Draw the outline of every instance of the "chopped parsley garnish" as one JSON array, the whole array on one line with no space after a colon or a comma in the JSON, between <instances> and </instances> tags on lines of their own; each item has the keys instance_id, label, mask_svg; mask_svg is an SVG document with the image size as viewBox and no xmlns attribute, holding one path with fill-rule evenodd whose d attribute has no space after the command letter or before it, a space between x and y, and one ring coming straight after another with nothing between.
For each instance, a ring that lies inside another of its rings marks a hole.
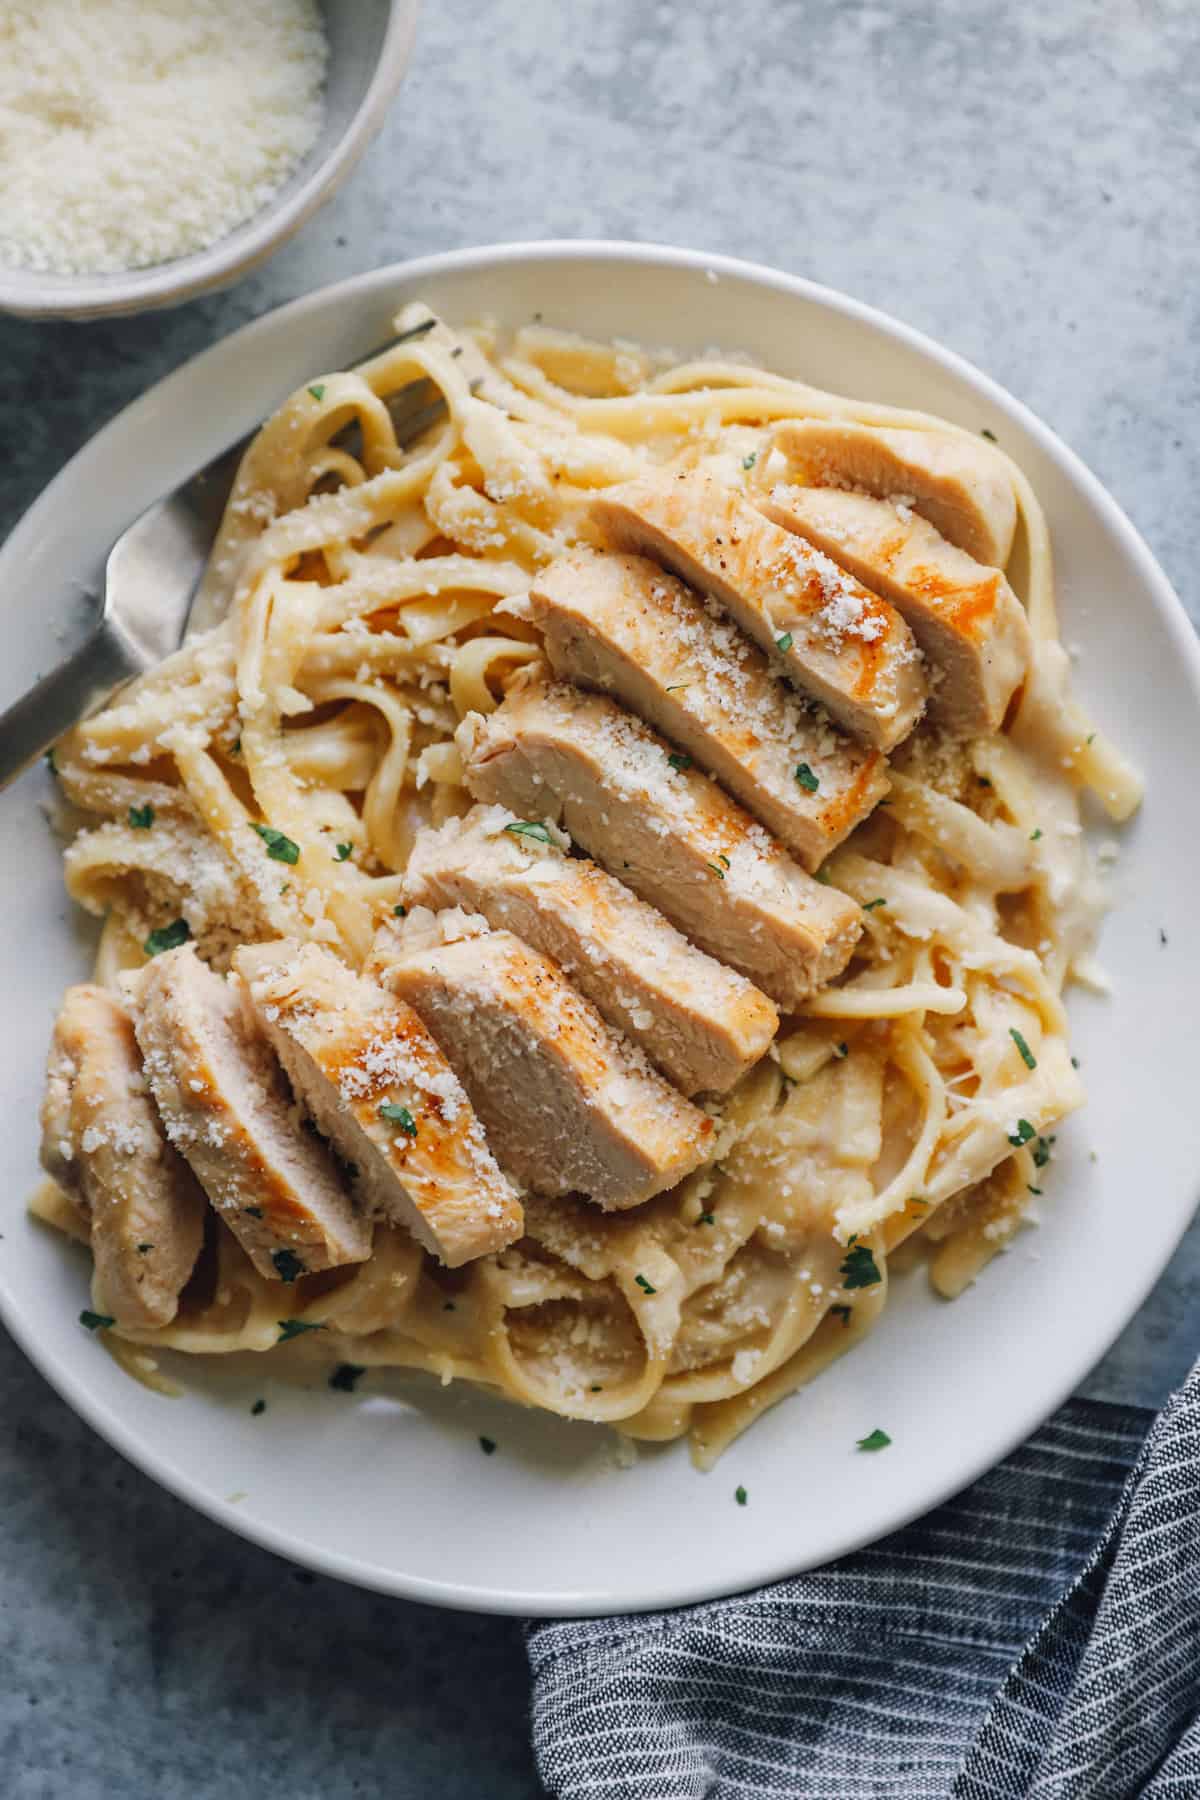
<instances>
[{"instance_id":1,"label":"chopped parsley garnish","mask_svg":"<svg viewBox=\"0 0 1200 1800\"><path fill-rule=\"evenodd\" d=\"M706 865L722 882L725 878L725 873L716 862L711 862Z\"/></svg>"},{"instance_id":2,"label":"chopped parsley garnish","mask_svg":"<svg viewBox=\"0 0 1200 1800\"><path fill-rule=\"evenodd\" d=\"M1097 733L1091 732L1086 739L1086 745L1090 747L1094 741L1096 734Z\"/></svg>"},{"instance_id":3,"label":"chopped parsley garnish","mask_svg":"<svg viewBox=\"0 0 1200 1800\"><path fill-rule=\"evenodd\" d=\"M517 821L505 826L504 830L512 835L520 837L527 837L550 846L554 841L549 830L545 824L537 821Z\"/></svg>"},{"instance_id":4,"label":"chopped parsley garnish","mask_svg":"<svg viewBox=\"0 0 1200 1800\"><path fill-rule=\"evenodd\" d=\"M1033 1150L1032 1154L1035 1167L1039 1169L1043 1168L1051 1161L1053 1144L1056 1140L1052 1137L1039 1136Z\"/></svg>"},{"instance_id":5,"label":"chopped parsley garnish","mask_svg":"<svg viewBox=\"0 0 1200 1800\"><path fill-rule=\"evenodd\" d=\"M324 384L313 384L308 386L307 391L318 404L324 397L326 389Z\"/></svg>"},{"instance_id":6,"label":"chopped parsley garnish","mask_svg":"<svg viewBox=\"0 0 1200 1800\"><path fill-rule=\"evenodd\" d=\"M776 646L779 651L785 653L791 649L793 645L793 634L787 632L776 638Z\"/></svg>"},{"instance_id":7,"label":"chopped parsley garnish","mask_svg":"<svg viewBox=\"0 0 1200 1800\"><path fill-rule=\"evenodd\" d=\"M494 1453L497 1447L496 1442L489 1437L480 1434L479 1441L480 1447L484 1454L490 1456Z\"/></svg>"},{"instance_id":8,"label":"chopped parsley garnish","mask_svg":"<svg viewBox=\"0 0 1200 1800\"><path fill-rule=\"evenodd\" d=\"M291 1249L284 1248L271 1252L271 1260L280 1278L285 1284L294 1282L299 1275L306 1273L305 1264Z\"/></svg>"},{"instance_id":9,"label":"chopped parsley garnish","mask_svg":"<svg viewBox=\"0 0 1200 1800\"><path fill-rule=\"evenodd\" d=\"M849 1249L840 1267L844 1287L850 1290L878 1284L882 1279L870 1246L858 1244Z\"/></svg>"},{"instance_id":10,"label":"chopped parsley garnish","mask_svg":"<svg viewBox=\"0 0 1200 1800\"><path fill-rule=\"evenodd\" d=\"M436 317L431 317L398 335L394 342L400 344L424 336L436 326L437 322Z\"/></svg>"},{"instance_id":11,"label":"chopped parsley garnish","mask_svg":"<svg viewBox=\"0 0 1200 1800\"><path fill-rule=\"evenodd\" d=\"M656 1294L657 1290L642 1273L635 1274L635 1281L638 1286L645 1294L650 1295Z\"/></svg>"},{"instance_id":12,"label":"chopped parsley garnish","mask_svg":"<svg viewBox=\"0 0 1200 1800\"><path fill-rule=\"evenodd\" d=\"M386 1121L396 1124L404 1134L414 1138L418 1133L418 1127L415 1118L407 1106L396 1102L386 1101L381 1103L378 1109L379 1116Z\"/></svg>"},{"instance_id":13,"label":"chopped parsley garnish","mask_svg":"<svg viewBox=\"0 0 1200 1800\"><path fill-rule=\"evenodd\" d=\"M728 870L731 866L730 858L726 855L718 853L717 860Z\"/></svg>"},{"instance_id":14,"label":"chopped parsley garnish","mask_svg":"<svg viewBox=\"0 0 1200 1800\"><path fill-rule=\"evenodd\" d=\"M742 466L744 470L751 470L757 461L757 452L751 452L742 459Z\"/></svg>"},{"instance_id":15,"label":"chopped parsley garnish","mask_svg":"<svg viewBox=\"0 0 1200 1800\"><path fill-rule=\"evenodd\" d=\"M242 1209L244 1214L251 1217L261 1219L263 1216L263 1209L258 1206L247 1206Z\"/></svg>"},{"instance_id":16,"label":"chopped parsley garnish","mask_svg":"<svg viewBox=\"0 0 1200 1800\"><path fill-rule=\"evenodd\" d=\"M276 828L255 823L252 827L263 840L270 858L289 865L294 865L299 861L300 849L296 843Z\"/></svg>"},{"instance_id":17,"label":"chopped parsley garnish","mask_svg":"<svg viewBox=\"0 0 1200 1800\"><path fill-rule=\"evenodd\" d=\"M241 734L230 744L230 754L233 756L240 756L242 745Z\"/></svg>"},{"instance_id":18,"label":"chopped parsley garnish","mask_svg":"<svg viewBox=\"0 0 1200 1800\"><path fill-rule=\"evenodd\" d=\"M1168 943L1168 937L1165 929L1159 927L1159 935L1160 945L1165 947Z\"/></svg>"},{"instance_id":19,"label":"chopped parsley garnish","mask_svg":"<svg viewBox=\"0 0 1200 1800\"><path fill-rule=\"evenodd\" d=\"M830 1307L831 1316L840 1317L844 1328L848 1328L851 1320L852 1308L848 1305L841 1304Z\"/></svg>"},{"instance_id":20,"label":"chopped parsley garnish","mask_svg":"<svg viewBox=\"0 0 1200 1800\"><path fill-rule=\"evenodd\" d=\"M747 1504L748 1498L748 1494L745 1486L739 1485L735 1491L735 1500L738 1505L743 1507Z\"/></svg>"},{"instance_id":21,"label":"chopped parsley garnish","mask_svg":"<svg viewBox=\"0 0 1200 1800\"><path fill-rule=\"evenodd\" d=\"M998 440L994 432L987 427L981 428L981 435L990 442L997 443Z\"/></svg>"},{"instance_id":22,"label":"chopped parsley garnish","mask_svg":"<svg viewBox=\"0 0 1200 1800\"><path fill-rule=\"evenodd\" d=\"M147 804L142 807L130 807L128 814L128 821L130 826L135 829L149 829L153 824L155 816L153 805Z\"/></svg>"},{"instance_id":23,"label":"chopped parsley garnish","mask_svg":"<svg viewBox=\"0 0 1200 1800\"><path fill-rule=\"evenodd\" d=\"M848 1057L849 1049L847 1042L841 1042L834 1046L833 1053L835 1057L840 1060Z\"/></svg>"},{"instance_id":24,"label":"chopped parsley garnish","mask_svg":"<svg viewBox=\"0 0 1200 1800\"><path fill-rule=\"evenodd\" d=\"M1043 834L1042 828L1038 827L1031 834L1030 841L1036 842L1042 838Z\"/></svg>"},{"instance_id":25,"label":"chopped parsley garnish","mask_svg":"<svg viewBox=\"0 0 1200 1800\"><path fill-rule=\"evenodd\" d=\"M336 844L334 855L334 860L339 863L343 862L349 858L353 847L350 842Z\"/></svg>"},{"instance_id":26,"label":"chopped parsley garnish","mask_svg":"<svg viewBox=\"0 0 1200 1800\"><path fill-rule=\"evenodd\" d=\"M820 787L819 779L806 762L800 762L794 772L795 780L806 792L816 793Z\"/></svg>"},{"instance_id":27,"label":"chopped parsley garnish","mask_svg":"<svg viewBox=\"0 0 1200 1800\"><path fill-rule=\"evenodd\" d=\"M393 915L399 918L403 918L407 916L407 907L402 904L396 904L393 908Z\"/></svg>"},{"instance_id":28,"label":"chopped parsley garnish","mask_svg":"<svg viewBox=\"0 0 1200 1800\"><path fill-rule=\"evenodd\" d=\"M1037 1068L1037 1062L1023 1034L1016 1028L1010 1027L1009 1032L1024 1063L1031 1072Z\"/></svg>"},{"instance_id":29,"label":"chopped parsley garnish","mask_svg":"<svg viewBox=\"0 0 1200 1800\"><path fill-rule=\"evenodd\" d=\"M602 1384L591 1384L590 1391L594 1393L598 1393L603 1391L603 1387Z\"/></svg>"},{"instance_id":30,"label":"chopped parsley garnish","mask_svg":"<svg viewBox=\"0 0 1200 1800\"><path fill-rule=\"evenodd\" d=\"M697 1223L701 1225L712 1226L715 1222L715 1215L710 1211L704 1211L698 1215Z\"/></svg>"},{"instance_id":31,"label":"chopped parsley garnish","mask_svg":"<svg viewBox=\"0 0 1200 1800\"><path fill-rule=\"evenodd\" d=\"M1031 1195L1039 1197L1043 1196L1043 1189L1031 1184L1027 1184L1027 1190Z\"/></svg>"},{"instance_id":32,"label":"chopped parsley garnish","mask_svg":"<svg viewBox=\"0 0 1200 1800\"><path fill-rule=\"evenodd\" d=\"M186 920L180 918L165 926L152 931L144 943L143 948L150 957L181 946L191 938L190 928Z\"/></svg>"},{"instance_id":33,"label":"chopped parsley garnish","mask_svg":"<svg viewBox=\"0 0 1200 1800\"><path fill-rule=\"evenodd\" d=\"M279 1327L280 1335L277 1342L283 1344L305 1333L326 1329L325 1324L292 1318L277 1321Z\"/></svg>"},{"instance_id":34,"label":"chopped parsley garnish","mask_svg":"<svg viewBox=\"0 0 1200 1800\"><path fill-rule=\"evenodd\" d=\"M862 910L869 912L885 906L887 903L885 897L878 897L868 902L862 904Z\"/></svg>"},{"instance_id":35,"label":"chopped parsley garnish","mask_svg":"<svg viewBox=\"0 0 1200 1800\"><path fill-rule=\"evenodd\" d=\"M252 1416L260 1416L266 1411L266 1401L262 1398L258 1398L253 1404L250 1410Z\"/></svg>"},{"instance_id":36,"label":"chopped parsley garnish","mask_svg":"<svg viewBox=\"0 0 1200 1800\"><path fill-rule=\"evenodd\" d=\"M1081 1066L1079 1058L1075 1056L1070 1057L1072 1069L1079 1070Z\"/></svg>"},{"instance_id":37,"label":"chopped parsley garnish","mask_svg":"<svg viewBox=\"0 0 1200 1800\"><path fill-rule=\"evenodd\" d=\"M85 1308L79 1315L79 1323L90 1331L109 1328L116 1322L113 1316L100 1314Z\"/></svg>"},{"instance_id":38,"label":"chopped parsley garnish","mask_svg":"<svg viewBox=\"0 0 1200 1800\"><path fill-rule=\"evenodd\" d=\"M364 1366L347 1363L340 1363L329 1376L328 1385L332 1390L344 1392L353 1392L358 1381L366 1371Z\"/></svg>"},{"instance_id":39,"label":"chopped parsley garnish","mask_svg":"<svg viewBox=\"0 0 1200 1800\"><path fill-rule=\"evenodd\" d=\"M1020 1147L1028 1143L1035 1135L1034 1128L1027 1119L1018 1119L1014 1132L1008 1134L1008 1142L1015 1147Z\"/></svg>"},{"instance_id":40,"label":"chopped parsley garnish","mask_svg":"<svg viewBox=\"0 0 1200 1800\"><path fill-rule=\"evenodd\" d=\"M144 1255L150 1252L155 1247L153 1242L143 1242L137 1244L136 1248L138 1255Z\"/></svg>"},{"instance_id":41,"label":"chopped parsley garnish","mask_svg":"<svg viewBox=\"0 0 1200 1800\"><path fill-rule=\"evenodd\" d=\"M692 767L692 759L689 755L682 753L675 753L668 756L669 765L677 772L683 772Z\"/></svg>"},{"instance_id":42,"label":"chopped parsley garnish","mask_svg":"<svg viewBox=\"0 0 1200 1800\"><path fill-rule=\"evenodd\" d=\"M667 686L664 691L668 693L681 690L691 685L691 683L680 683Z\"/></svg>"},{"instance_id":43,"label":"chopped parsley garnish","mask_svg":"<svg viewBox=\"0 0 1200 1800\"><path fill-rule=\"evenodd\" d=\"M877 1428L865 1437L857 1441L858 1450L868 1452L875 1452L887 1447L893 1442L890 1436L881 1429Z\"/></svg>"}]
</instances>

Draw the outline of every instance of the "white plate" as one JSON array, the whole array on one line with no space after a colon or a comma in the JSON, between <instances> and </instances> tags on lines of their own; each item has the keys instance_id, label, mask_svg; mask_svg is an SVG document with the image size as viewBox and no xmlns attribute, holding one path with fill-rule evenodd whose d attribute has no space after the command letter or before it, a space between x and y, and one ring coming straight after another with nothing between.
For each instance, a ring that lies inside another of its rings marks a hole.
<instances>
[{"instance_id":1,"label":"white plate","mask_svg":"<svg viewBox=\"0 0 1200 1800\"><path fill-rule=\"evenodd\" d=\"M424 1602L547 1615L645 1608L704 1599L818 1564L889 1531L969 1482L1024 1437L1076 1386L1139 1306L1187 1227L1197 1188L1193 1000L1200 984L1200 940L1192 921L1200 875L1200 786L1184 774L1200 766L1200 653L1168 583L1121 512L1069 450L1008 395L953 355L878 313L801 280L718 258L634 245L561 244L472 250L361 276L292 304L238 332L152 390L97 436L53 483L0 551L0 595L21 630L4 634L9 681L29 672L55 648L47 617L133 514L254 422L305 376L341 365L380 341L399 302L421 296L453 319L546 320L694 351L717 343L834 390L934 410L975 429L988 425L1029 472L1054 527L1066 641L1079 644L1078 688L1148 775L1148 804L1123 841L1102 955L1116 987L1112 1000L1071 1003L1090 1107L1060 1132L1040 1230L1025 1234L956 1305L934 1302L921 1275L900 1282L880 1329L855 1353L765 1418L708 1477L694 1473L681 1446L643 1454L632 1470L615 1468L610 1435L411 1378L372 1377L360 1395L288 1391L249 1367L186 1366L187 1397L172 1402L133 1384L75 1320L86 1299L85 1258L22 1214L35 1174L36 1117L46 1036L61 989L85 967L43 813L48 779L40 769L4 797L0 812L5 1020L0 1063L5 1128L0 1160L8 1213L0 1246L0 1305L9 1328L61 1394L117 1448L175 1493L248 1538L327 1573ZM894 1438L885 1454L858 1455L854 1441L879 1426ZM261 1418L248 1411L259 1392L270 1402ZM479 1433L500 1446L485 1458Z\"/></svg>"}]
</instances>

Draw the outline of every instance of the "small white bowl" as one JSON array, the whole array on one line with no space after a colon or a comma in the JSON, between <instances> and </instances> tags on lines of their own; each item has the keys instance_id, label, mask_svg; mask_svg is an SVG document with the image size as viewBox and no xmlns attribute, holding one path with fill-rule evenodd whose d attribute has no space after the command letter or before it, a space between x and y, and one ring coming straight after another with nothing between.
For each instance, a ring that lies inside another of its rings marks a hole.
<instances>
[{"instance_id":1,"label":"small white bowl","mask_svg":"<svg viewBox=\"0 0 1200 1800\"><path fill-rule=\"evenodd\" d=\"M226 236L206 248L168 262L134 270L92 275L56 275L0 263L0 311L25 317L79 319L131 313L175 304L228 284L261 263L293 235L341 186L381 127L408 64L420 0L320 0L330 48L323 123L319 139L299 167L262 209Z\"/></svg>"}]
</instances>

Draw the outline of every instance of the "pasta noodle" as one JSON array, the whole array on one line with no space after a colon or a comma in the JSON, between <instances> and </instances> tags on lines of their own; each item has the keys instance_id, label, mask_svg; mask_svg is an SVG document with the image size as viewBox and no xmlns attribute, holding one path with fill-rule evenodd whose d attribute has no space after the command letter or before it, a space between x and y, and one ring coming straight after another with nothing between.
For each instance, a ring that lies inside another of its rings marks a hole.
<instances>
[{"instance_id":1,"label":"pasta noodle","mask_svg":"<svg viewBox=\"0 0 1200 1800\"><path fill-rule=\"evenodd\" d=\"M172 1325L116 1333L127 1345L208 1354L248 1350L399 1366L482 1384L524 1403L652 1441L689 1435L696 1460L707 1466L738 1432L861 1340L885 1307L890 1272L922 1250L939 1293L958 1294L1015 1232L1051 1151L1053 1125L1084 1098L1069 1052L1062 988L1085 968L1100 905L1080 826L1079 792L1089 788L1116 821L1137 807L1138 779L1067 694L1067 660L1058 642L1049 532L1028 480L1007 458L1022 525L1015 570L1037 645L1032 673L1004 732L954 745L922 728L894 758L892 795L827 861L819 876L863 904L865 931L846 975L785 1022L773 1051L714 1111L716 1155L675 1189L627 1212L606 1214L580 1200L529 1200L521 1243L449 1274L395 1227L380 1225L367 1263L300 1279L286 1292L289 1315L316 1330L278 1351L280 1296L219 1223ZM665 463L746 469L754 492L776 423L807 416L966 436L933 416L838 397L730 359L671 365L633 345L606 346L532 324L503 341L489 328L457 334L415 304L399 314L396 344L359 369L325 375L299 390L261 430L242 463L184 648L60 743L56 764L64 794L94 817L66 851L66 885L79 904L105 919L95 979L113 985L151 932L182 918L202 955L222 970L239 942L286 936L323 943L359 968L379 922L393 912L415 832L468 810L453 729L467 713L493 710L515 672L540 654L534 628L497 604L525 592L535 569L588 534L585 505L598 490ZM274 861L253 825L264 821L300 846L295 868ZM54 1226L78 1231L72 1210L48 1183L33 1208ZM411 391L423 408L412 442L387 402Z\"/></svg>"}]
</instances>

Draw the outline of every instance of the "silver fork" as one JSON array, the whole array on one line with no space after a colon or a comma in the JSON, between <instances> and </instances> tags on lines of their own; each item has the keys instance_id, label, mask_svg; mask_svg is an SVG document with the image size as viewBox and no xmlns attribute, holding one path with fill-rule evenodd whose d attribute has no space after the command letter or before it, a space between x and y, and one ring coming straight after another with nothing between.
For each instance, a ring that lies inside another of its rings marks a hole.
<instances>
[{"instance_id":1,"label":"silver fork","mask_svg":"<svg viewBox=\"0 0 1200 1800\"><path fill-rule=\"evenodd\" d=\"M253 433L222 452L171 493L148 508L118 537L106 559L99 615L89 636L81 645L0 716L0 790L69 729L113 697L129 680L153 667L179 648L186 635L193 601L238 468ZM411 443L446 411L434 385L423 378L398 389L387 402L400 446ZM355 429L336 440L352 448Z\"/></svg>"}]
</instances>

